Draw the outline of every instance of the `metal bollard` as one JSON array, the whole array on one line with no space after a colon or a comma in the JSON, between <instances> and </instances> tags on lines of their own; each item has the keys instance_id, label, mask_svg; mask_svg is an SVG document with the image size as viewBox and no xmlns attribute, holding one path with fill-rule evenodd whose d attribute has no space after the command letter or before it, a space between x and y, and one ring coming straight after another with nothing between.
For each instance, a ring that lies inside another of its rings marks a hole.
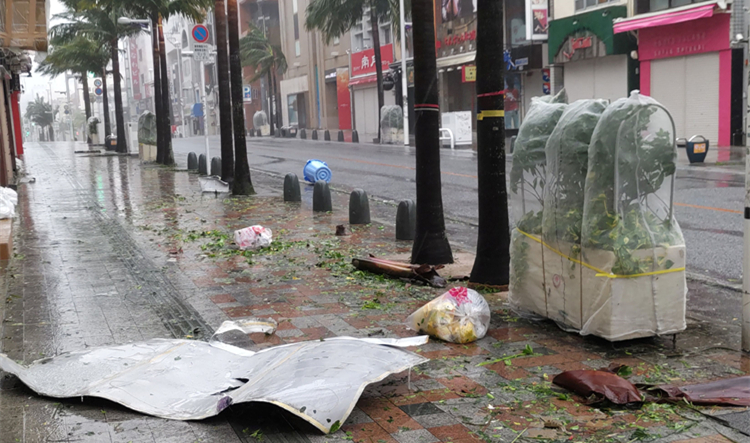
<instances>
[{"instance_id":1,"label":"metal bollard","mask_svg":"<svg viewBox=\"0 0 750 443\"><path fill-rule=\"evenodd\" d=\"M319 180L314 184L313 195L313 212L332 212L332 199L330 189L328 183L323 180Z\"/></svg>"},{"instance_id":2,"label":"metal bollard","mask_svg":"<svg viewBox=\"0 0 750 443\"><path fill-rule=\"evenodd\" d=\"M350 195L349 206L349 224L367 224L371 222L368 196L364 190L360 189L354 189Z\"/></svg>"},{"instance_id":3,"label":"metal bollard","mask_svg":"<svg viewBox=\"0 0 750 443\"><path fill-rule=\"evenodd\" d=\"M400 202L398 206L396 220L396 240L413 240L415 236L416 220L416 205L413 200L409 199Z\"/></svg>"},{"instance_id":4,"label":"metal bollard","mask_svg":"<svg viewBox=\"0 0 750 443\"><path fill-rule=\"evenodd\" d=\"M299 181L297 176L293 173L289 173L285 175L284 184L284 202L301 202L301 194Z\"/></svg>"},{"instance_id":5,"label":"metal bollard","mask_svg":"<svg viewBox=\"0 0 750 443\"><path fill-rule=\"evenodd\" d=\"M188 170L197 170L198 168L198 159L197 155L193 152L189 152L187 159L187 166Z\"/></svg>"}]
</instances>

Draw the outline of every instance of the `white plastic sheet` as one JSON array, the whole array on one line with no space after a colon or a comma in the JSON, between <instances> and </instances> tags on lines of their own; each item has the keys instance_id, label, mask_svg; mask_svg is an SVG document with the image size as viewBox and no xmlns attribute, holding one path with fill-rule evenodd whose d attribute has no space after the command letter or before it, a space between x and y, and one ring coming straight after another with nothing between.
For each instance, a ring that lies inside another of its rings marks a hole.
<instances>
[{"instance_id":1,"label":"white plastic sheet","mask_svg":"<svg viewBox=\"0 0 750 443\"><path fill-rule=\"evenodd\" d=\"M348 417L364 389L369 384L427 361L424 357L399 348L426 344L427 336L402 339L362 339L342 337L283 345L254 352L221 343L197 341L156 339L144 342L79 351L37 361L25 368L0 353L0 369L15 375L38 394L58 398L90 396L108 399L140 412L168 419L197 420L215 416L232 404L252 401L270 403L285 409L309 422L325 433L336 430Z\"/></svg>"}]
</instances>

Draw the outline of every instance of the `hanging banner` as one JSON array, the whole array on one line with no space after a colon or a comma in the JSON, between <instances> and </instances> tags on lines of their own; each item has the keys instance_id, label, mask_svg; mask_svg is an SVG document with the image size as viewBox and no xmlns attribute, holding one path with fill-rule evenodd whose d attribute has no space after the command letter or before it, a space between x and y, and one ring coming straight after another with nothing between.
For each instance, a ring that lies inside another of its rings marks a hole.
<instances>
[{"instance_id":1,"label":"hanging banner","mask_svg":"<svg viewBox=\"0 0 750 443\"><path fill-rule=\"evenodd\" d=\"M336 71L336 83L337 97L338 113L339 129L343 130L352 129L351 116L351 98L349 88L349 72L348 68L338 68Z\"/></svg>"},{"instance_id":2,"label":"hanging banner","mask_svg":"<svg viewBox=\"0 0 750 443\"><path fill-rule=\"evenodd\" d=\"M129 58L133 96L134 100L138 101L142 99L141 93L140 76L139 63L138 56L139 50L136 37L129 37Z\"/></svg>"},{"instance_id":3,"label":"hanging banner","mask_svg":"<svg viewBox=\"0 0 750 443\"><path fill-rule=\"evenodd\" d=\"M548 0L526 0L526 34L527 40L547 40L548 36L548 29L549 25L548 20Z\"/></svg>"},{"instance_id":4,"label":"hanging banner","mask_svg":"<svg viewBox=\"0 0 750 443\"><path fill-rule=\"evenodd\" d=\"M462 69L462 82L464 83L471 82L475 82L476 80L476 66L470 65L465 65Z\"/></svg>"}]
</instances>

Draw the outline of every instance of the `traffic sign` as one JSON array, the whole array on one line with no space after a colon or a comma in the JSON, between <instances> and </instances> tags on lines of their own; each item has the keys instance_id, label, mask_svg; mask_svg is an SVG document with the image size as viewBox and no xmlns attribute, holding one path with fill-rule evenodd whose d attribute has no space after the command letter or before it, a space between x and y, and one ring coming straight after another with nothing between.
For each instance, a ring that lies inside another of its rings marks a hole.
<instances>
[{"instance_id":1,"label":"traffic sign","mask_svg":"<svg viewBox=\"0 0 750 443\"><path fill-rule=\"evenodd\" d=\"M94 86L98 88L98 87L102 86L102 80L97 78L97 79L94 80Z\"/></svg>"},{"instance_id":2,"label":"traffic sign","mask_svg":"<svg viewBox=\"0 0 750 443\"><path fill-rule=\"evenodd\" d=\"M95 90L95 94L99 96L101 96L103 92L102 88L97 87Z\"/></svg>"},{"instance_id":3,"label":"traffic sign","mask_svg":"<svg viewBox=\"0 0 750 443\"><path fill-rule=\"evenodd\" d=\"M252 103L252 90L251 86L247 85L243 86L243 101Z\"/></svg>"},{"instance_id":4,"label":"traffic sign","mask_svg":"<svg viewBox=\"0 0 750 443\"><path fill-rule=\"evenodd\" d=\"M210 52L209 45L204 43L194 43L193 60L200 62L205 62L210 61Z\"/></svg>"},{"instance_id":5,"label":"traffic sign","mask_svg":"<svg viewBox=\"0 0 750 443\"><path fill-rule=\"evenodd\" d=\"M194 39L197 43L204 43L208 40L209 34L207 27L201 24L198 24L193 27L192 31L192 35Z\"/></svg>"}]
</instances>

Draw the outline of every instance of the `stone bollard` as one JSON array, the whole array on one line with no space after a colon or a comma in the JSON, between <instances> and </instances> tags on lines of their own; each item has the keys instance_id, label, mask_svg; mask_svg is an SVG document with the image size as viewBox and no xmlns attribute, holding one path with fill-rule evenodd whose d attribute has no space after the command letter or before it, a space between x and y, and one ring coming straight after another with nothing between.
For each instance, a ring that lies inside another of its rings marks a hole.
<instances>
[{"instance_id":1,"label":"stone bollard","mask_svg":"<svg viewBox=\"0 0 750 443\"><path fill-rule=\"evenodd\" d=\"M371 223L368 197L365 191L361 189L354 189L350 195L349 208L349 224L366 224Z\"/></svg>"},{"instance_id":2,"label":"stone bollard","mask_svg":"<svg viewBox=\"0 0 750 443\"><path fill-rule=\"evenodd\" d=\"M396 240L413 240L415 235L416 221L416 205L413 200L409 199L400 202L398 206L396 220Z\"/></svg>"},{"instance_id":3,"label":"stone bollard","mask_svg":"<svg viewBox=\"0 0 750 443\"><path fill-rule=\"evenodd\" d=\"M302 139L306 139L306 131L303 127L299 132L299 138Z\"/></svg>"},{"instance_id":4,"label":"stone bollard","mask_svg":"<svg viewBox=\"0 0 750 443\"><path fill-rule=\"evenodd\" d=\"M324 135L324 140L326 141L331 141L330 134L329 130L325 130Z\"/></svg>"},{"instance_id":5,"label":"stone bollard","mask_svg":"<svg viewBox=\"0 0 750 443\"><path fill-rule=\"evenodd\" d=\"M352 132L352 143L359 143L358 131L354 130Z\"/></svg>"},{"instance_id":6,"label":"stone bollard","mask_svg":"<svg viewBox=\"0 0 750 443\"><path fill-rule=\"evenodd\" d=\"M338 142L343 142L345 141L344 134L342 130L339 130L338 133Z\"/></svg>"},{"instance_id":7,"label":"stone bollard","mask_svg":"<svg viewBox=\"0 0 750 443\"><path fill-rule=\"evenodd\" d=\"M193 152L189 152L187 159L187 166L188 170L197 170L198 168L198 159L197 155Z\"/></svg>"},{"instance_id":8,"label":"stone bollard","mask_svg":"<svg viewBox=\"0 0 750 443\"><path fill-rule=\"evenodd\" d=\"M301 195L300 186L297 175L289 172L285 177L284 182L284 188L283 193L285 202L301 202Z\"/></svg>"},{"instance_id":9,"label":"stone bollard","mask_svg":"<svg viewBox=\"0 0 750 443\"><path fill-rule=\"evenodd\" d=\"M208 174L208 169L207 160L205 154L200 154L199 157L198 166L198 170L199 174L206 175Z\"/></svg>"},{"instance_id":10,"label":"stone bollard","mask_svg":"<svg viewBox=\"0 0 750 443\"><path fill-rule=\"evenodd\" d=\"M213 157L211 161L211 175L214 176L221 176L221 172L222 166L220 157Z\"/></svg>"},{"instance_id":11,"label":"stone bollard","mask_svg":"<svg viewBox=\"0 0 750 443\"><path fill-rule=\"evenodd\" d=\"M283 129L277 128L277 129L274 134L274 136L278 138L282 137L283 134L282 133Z\"/></svg>"},{"instance_id":12,"label":"stone bollard","mask_svg":"<svg viewBox=\"0 0 750 443\"><path fill-rule=\"evenodd\" d=\"M255 135L255 131L256 130L252 129L248 131L248 136L250 137L254 137Z\"/></svg>"},{"instance_id":13,"label":"stone bollard","mask_svg":"<svg viewBox=\"0 0 750 443\"><path fill-rule=\"evenodd\" d=\"M261 137L262 135L262 133L260 129L259 128L256 132L256 136Z\"/></svg>"},{"instance_id":14,"label":"stone bollard","mask_svg":"<svg viewBox=\"0 0 750 443\"><path fill-rule=\"evenodd\" d=\"M323 180L319 180L314 184L313 195L313 212L332 212L332 199L330 189L328 183Z\"/></svg>"},{"instance_id":15,"label":"stone bollard","mask_svg":"<svg viewBox=\"0 0 750 443\"><path fill-rule=\"evenodd\" d=\"M317 133L318 131L314 129L312 131L311 129L312 135L312 140L318 140L318 135Z\"/></svg>"}]
</instances>

